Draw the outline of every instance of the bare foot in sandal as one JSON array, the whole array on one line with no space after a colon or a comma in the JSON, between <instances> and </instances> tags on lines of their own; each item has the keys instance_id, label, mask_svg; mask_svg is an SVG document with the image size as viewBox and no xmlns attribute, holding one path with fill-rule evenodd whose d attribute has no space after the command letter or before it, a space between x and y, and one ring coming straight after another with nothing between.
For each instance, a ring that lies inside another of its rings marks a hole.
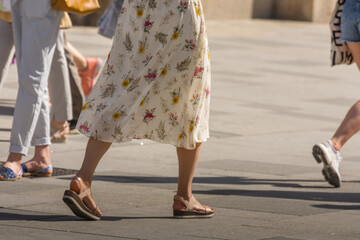
<instances>
[{"instance_id":1,"label":"bare foot in sandal","mask_svg":"<svg viewBox=\"0 0 360 240\"><path fill-rule=\"evenodd\" d=\"M186 199L181 196L175 194L174 199L173 210L173 214L175 218L210 218L214 216L214 209L208 206L204 205L197 201L193 195L191 196L189 200Z\"/></svg>"},{"instance_id":2,"label":"bare foot in sandal","mask_svg":"<svg viewBox=\"0 0 360 240\"><path fill-rule=\"evenodd\" d=\"M87 219L92 220L100 220L102 213L96 205L94 200L91 194L89 187L81 178L77 177L73 178L70 184L70 190L66 190L63 197L63 200L73 212L76 216Z\"/></svg>"}]
</instances>

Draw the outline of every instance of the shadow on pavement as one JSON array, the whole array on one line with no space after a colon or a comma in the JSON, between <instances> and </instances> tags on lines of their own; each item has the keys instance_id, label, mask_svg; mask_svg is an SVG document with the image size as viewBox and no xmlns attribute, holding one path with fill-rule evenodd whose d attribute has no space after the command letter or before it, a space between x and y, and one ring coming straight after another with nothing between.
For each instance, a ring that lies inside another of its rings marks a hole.
<instances>
[{"instance_id":1,"label":"shadow on pavement","mask_svg":"<svg viewBox=\"0 0 360 240\"><path fill-rule=\"evenodd\" d=\"M218 184L241 185L270 185L276 187L300 188L305 189L307 188L312 189L334 189L323 180L294 179L258 179L242 177L237 177L225 176L223 177L194 177L194 183L203 184ZM102 181L120 183L177 183L177 177L159 177L137 176L125 176L103 175L95 175L93 179L96 181ZM313 185L315 186L303 185L300 183L324 183L324 186ZM342 182L355 183L360 183L360 181L344 181ZM63 177L62 179L71 180L71 177Z\"/></svg>"},{"instance_id":2,"label":"shadow on pavement","mask_svg":"<svg viewBox=\"0 0 360 240\"><path fill-rule=\"evenodd\" d=\"M58 215L54 214L54 215L47 214L35 213L31 211L26 211L22 210L20 211L25 213L15 213L13 212L18 210L9 210L12 212L4 212L9 209L4 208L0 208L0 221L12 221L23 220L29 221L52 222L57 222L80 221L89 221L89 220L78 218L80 217L65 215ZM126 216L123 217L119 216L103 216L102 218L101 216L101 221L119 221L128 219L130 220L135 219L174 219L173 217L169 216L153 216L155 217L147 216L128 217Z\"/></svg>"},{"instance_id":3,"label":"shadow on pavement","mask_svg":"<svg viewBox=\"0 0 360 240\"><path fill-rule=\"evenodd\" d=\"M360 205L336 205L324 204L320 204L318 205L311 205L314 207L326 209L345 210L360 210Z\"/></svg>"},{"instance_id":4,"label":"shadow on pavement","mask_svg":"<svg viewBox=\"0 0 360 240\"><path fill-rule=\"evenodd\" d=\"M219 190L204 190L192 191L198 194L221 195L243 196L254 197L274 198L285 199L303 200L310 201L316 201L337 202L360 203L359 197L359 193L330 192L316 192L294 191L284 191L262 190L244 190L224 189Z\"/></svg>"}]
</instances>

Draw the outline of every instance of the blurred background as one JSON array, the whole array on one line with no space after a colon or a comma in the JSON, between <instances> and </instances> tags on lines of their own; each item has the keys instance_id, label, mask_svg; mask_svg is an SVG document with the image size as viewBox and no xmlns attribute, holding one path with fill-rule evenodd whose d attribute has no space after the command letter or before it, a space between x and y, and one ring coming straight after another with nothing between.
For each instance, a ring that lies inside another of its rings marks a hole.
<instances>
[{"instance_id":1,"label":"blurred background","mask_svg":"<svg viewBox=\"0 0 360 240\"><path fill-rule=\"evenodd\" d=\"M332 10L337 0L220 0L202 0L204 9L207 19L271 19L288 20L303 21L321 23L325 23L329 21ZM87 26L96 26L98 18L102 15L111 0L99 0L101 7L101 9L85 17L73 15L71 17L74 25ZM220 8L223 11L219 11Z\"/></svg>"}]
</instances>

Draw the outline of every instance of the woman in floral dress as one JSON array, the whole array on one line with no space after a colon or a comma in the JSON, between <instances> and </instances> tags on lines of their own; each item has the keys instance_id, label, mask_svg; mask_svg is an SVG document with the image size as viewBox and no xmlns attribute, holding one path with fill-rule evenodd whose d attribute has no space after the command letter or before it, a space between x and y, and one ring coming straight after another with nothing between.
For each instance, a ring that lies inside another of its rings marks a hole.
<instances>
[{"instance_id":1,"label":"woman in floral dress","mask_svg":"<svg viewBox=\"0 0 360 240\"><path fill-rule=\"evenodd\" d=\"M96 206L90 193L91 182L96 167L102 156L109 148L113 142L126 142L135 139L148 139L162 143L173 144L177 149L179 168L178 187L173 206L175 217L212 217L214 213L213 209L200 203L193 197L191 188L194 172L197 164L202 142L206 141L209 136L210 66L210 58L202 8L200 0L125 0L118 23L113 45L106 64L84 107L78 122L78 130L89 138L83 164L77 175L70 183L70 190L65 191L63 199L77 216L90 219L99 219L102 213Z\"/></svg>"}]
</instances>

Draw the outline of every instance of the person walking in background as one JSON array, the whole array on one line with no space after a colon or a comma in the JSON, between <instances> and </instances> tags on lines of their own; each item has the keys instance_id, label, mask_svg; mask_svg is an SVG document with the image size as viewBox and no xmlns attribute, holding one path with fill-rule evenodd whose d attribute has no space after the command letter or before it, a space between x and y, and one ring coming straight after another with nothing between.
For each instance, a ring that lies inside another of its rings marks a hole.
<instances>
[{"instance_id":1,"label":"person walking in background","mask_svg":"<svg viewBox=\"0 0 360 240\"><path fill-rule=\"evenodd\" d=\"M96 85L90 94L81 114L77 125L80 132L89 138L82 167L70 183L70 189L64 192L63 200L76 215L82 218L98 220L102 213L96 205L90 192L93 175L97 165L102 157L114 142L125 142L141 138L174 145L177 151L179 170L178 186L177 193L174 197L173 210L174 217L182 218L195 217L211 217L215 214L213 209L198 202L192 194L192 182L202 144L209 136L210 70L210 60L203 13L200 0L168 0L132 1L126 0L123 7L124 11L120 16L111 52Z\"/></svg>"},{"instance_id":2,"label":"person walking in background","mask_svg":"<svg viewBox=\"0 0 360 240\"><path fill-rule=\"evenodd\" d=\"M339 169L339 166L342 160L340 151L344 144L355 134L360 130L360 101L358 101L350 108L344 119L331 139L321 143L315 144L313 147L313 155L316 161L324 164L322 172L327 182L335 187L341 187L341 177ZM340 41L346 44L353 57L353 60L360 71L360 2L357 0L346 0L342 13L341 20L341 36Z\"/></svg>"},{"instance_id":3,"label":"person walking in background","mask_svg":"<svg viewBox=\"0 0 360 240\"><path fill-rule=\"evenodd\" d=\"M112 0L104 13L100 18L98 22L98 26L99 26L98 32L99 34L108 38L113 38L115 34L116 26L118 22L118 19L121 13L124 9L122 8L124 1L125 0Z\"/></svg>"},{"instance_id":4,"label":"person walking in background","mask_svg":"<svg viewBox=\"0 0 360 240\"><path fill-rule=\"evenodd\" d=\"M16 180L22 177L23 173L21 162L24 155L27 155L30 145L35 146L35 153L33 157L26 166L29 174L40 175L46 175L51 174L50 143L49 97L48 96L48 79L55 48L62 13L51 8L49 0L39 0L35 1L19 0L11 0L12 25L17 59L17 66L19 82L19 87L16 102L11 133L9 154L6 162L0 169L0 180Z\"/></svg>"},{"instance_id":5,"label":"person walking in background","mask_svg":"<svg viewBox=\"0 0 360 240\"><path fill-rule=\"evenodd\" d=\"M1 8L0 9L0 75L0 89L1 89L4 83L11 63L14 55L15 50L14 48L14 44L11 20L11 16L10 9L5 7ZM7 3L10 5L10 2Z\"/></svg>"},{"instance_id":6,"label":"person walking in background","mask_svg":"<svg viewBox=\"0 0 360 240\"><path fill-rule=\"evenodd\" d=\"M50 134L51 142L58 143L64 143L66 140L66 136L69 131L69 127L68 120L72 120L73 116L71 93L68 66L64 51L65 37L64 30L60 30L56 42L56 46L49 76L48 84L50 97L50 117L51 121L50 126ZM0 91L4 82L15 52L14 46L13 33L11 21L11 12L0 12L0 18L0 34L0 69L2 69L0 73Z\"/></svg>"},{"instance_id":7,"label":"person walking in background","mask_svg":"<svg viewBox=\"0 0 360 240\"><path fill-rule=\"evenodd\" d=\"M67 49L72 55L75 64L78 69L78 73L81 78L81 85L85 96L88 96L96 82L97 77L99 73L102 63L101 59L99 58L85 58L71 43L67 42Z\"/></svg>"}]
</instances>

